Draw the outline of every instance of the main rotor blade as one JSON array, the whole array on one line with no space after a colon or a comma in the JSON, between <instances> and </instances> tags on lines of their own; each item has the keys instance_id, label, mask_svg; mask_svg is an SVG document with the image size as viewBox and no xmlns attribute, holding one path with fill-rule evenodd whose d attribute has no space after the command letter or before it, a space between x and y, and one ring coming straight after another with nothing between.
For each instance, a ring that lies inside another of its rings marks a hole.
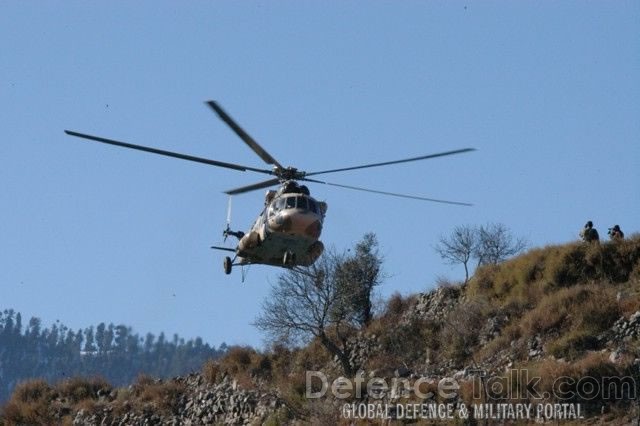
<instances>
[{"instance_id":1,"label":"main rotor blade","mask_svg":"<svg viewBox=\"0 0 640 426\"><path fill-rule=\"evenodd\" d=\"M404 194L388 192L359 187L352 186L333 183L311 179L305 178L301 180L317 183L338 187L355 190L367 192L396 197L414 199L424 201L435 202L439 203L456 205L467 206L472 206L472 204L463 202L445 200L429 198Z\"/></svg>"},{"instance_id":2,"label":"main rotor blade","mask_svg":"<svg viewBox=\"0 0 640 426\"><path fill-rule=\"evenodd\" d=\"M242 171L252 171L272 175L274 171L255 168L203 158L154 148L138 145L131 144L110 139L90 135L68 130L64 130L66 134L77 137L113 145L132 149L181 159L205 164Z\"/></svg>"},{"instance_id":3,"label":"main rotor blade","mask_svg":"<svg viewBox=\"0 0 640 426\"><path fill-rule=\"evenodd\" d=\"M224 192L229 195L235 195L256 190L270 187L279 183L280 180L278 178L272 179L254 184L238 188L227 191Z\"/></svg>"},{"instance_id":4,"label":"main rotor blade","mask_svg":"<svg viewBox=\"0 0 640 426\"><path fill-rule=\"evenodd\" d=\"M338 172L359 169L383 166L389 165L409 162L422 160L445 156L457 154L466 152L475 151L475 148L466 148L462 149L432 154L416 157L398 160L363 165L322 171L317 172L307 173L306 176L310 176L314 175Z\"/></svg>"},{"instance_id":5,"label":"main rotor blade","mask_svg":"<svg viewBox=\"0 0 640 426\"><path fill-rule=\"evenodd\" d=\"M206 102L218 115L253 151L264 161L268 164L277 166L279 168L284 169L277 160L276 160L249 135L214 101L211 100Z\"/></svg>"}]
</instances>

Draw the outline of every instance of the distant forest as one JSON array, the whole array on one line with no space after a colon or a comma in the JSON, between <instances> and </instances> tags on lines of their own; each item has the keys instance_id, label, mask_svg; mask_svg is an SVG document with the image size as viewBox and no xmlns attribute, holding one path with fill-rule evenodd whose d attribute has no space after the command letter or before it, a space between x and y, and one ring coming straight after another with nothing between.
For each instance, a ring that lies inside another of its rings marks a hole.
<instances>
[{"instance_id":1,"label":"distant forest","mask_svg":"<svg viewBox=\"0 0 640 426\"><path fill-rule=\"evenodd\" d=\"M32 378L41 378L53 383L66 378L77 376L91 377L96 376L102 377L115 386L123 386L132 382L141 374L147 374L156 378L169 378L200 370L206 360L220 357L228 350L225 342L217 349L203 343L201 338L186 341L175 334L170 340L162 333L158 336L149 333L142 337L132 332L131 327L101 323L97 326L75 331L59 323L55 323L49 328L42 328L40 319L32 317L24 327L21 314L10 309L0 313L0 403L6 401L17 383Z\"/></svg>"}]
</instances>

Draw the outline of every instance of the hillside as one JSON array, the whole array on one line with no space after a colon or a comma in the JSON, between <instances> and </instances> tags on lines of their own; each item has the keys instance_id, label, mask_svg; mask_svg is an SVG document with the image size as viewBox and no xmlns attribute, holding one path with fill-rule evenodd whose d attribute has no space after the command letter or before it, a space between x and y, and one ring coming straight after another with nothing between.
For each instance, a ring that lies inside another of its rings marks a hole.
<instances>
[{"instance_id":1,"label":"hillside","mask_svg":"<svg viewBox=\"0 0 640 426\"><path fill-rule=\"evenodd\" d=\"M132 331L131 327L103 323L75 331L58 322L49 327L43 327L39 318L31 318L24 326L21 313L8 309L0 313L0 405L7 401L17 383L35 377L54 383L66 378L80 376L90 377L100 375L114 385L122 386L130 384L142 373L161 378L168 378L198 369L208 359L221 357L225 352L227 346L223 343L217 350L199 338L186 340L176 335L168 340L163 332L158 336L148 333L143 337Z\"/></svg>"},{"instance_id":2,"label":"hillside","mask_svg":"<svg viewBox=\"0 0 640 426\"><path fill-rule=\"evenodd\" d=\"M277 345L264 352L236 346L221 359L208 361L198 373L163 381L141 376L135 385L118 389L99 379L69 379L52 386L40 380L20 384L3 410L2 419L6 424L40 423L87 424L323 424L380 423L380 419L400 417L403 422L430 424L445 420L464 423L551 420L557 422L627 424L640 416L636 400L640 378L640 236L636 235L622 242L597 244L576 243L535 249L498 265L481 267L466 285L444 285L432 291L407 297L393 296L366 327L350 330L347 336L348 357L356 377L343 377L341 364L327 353L317 339L298 349Z\"/></svg>"}]
</instances>

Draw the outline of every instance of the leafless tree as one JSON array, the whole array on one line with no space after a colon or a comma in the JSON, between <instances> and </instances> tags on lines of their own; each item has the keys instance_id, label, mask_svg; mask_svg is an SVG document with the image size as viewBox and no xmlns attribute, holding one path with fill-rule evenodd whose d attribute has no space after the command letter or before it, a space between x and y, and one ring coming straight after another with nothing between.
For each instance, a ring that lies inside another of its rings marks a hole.
<instances>
[{"instance_id":1,"label":"leafless tree","mask_svg":"<svg viewBox=\"0 0 640 426\"><path fill-rule=\"evenodd\" d=\"M328 351L339 359L345 375L352 377L354 370L349 361L349 350L347 344L348 331L352 329L356 323L351 311L345 302L345 294L339 287L338 272L344 260L344 256L329 250L308 269L290 269L279 276L278 281L272 286L269 297L263 302L262 312L254 322L255 326L266 333L272 341L291 343L305 342L316 337Z\"/></svg>"},{"instance_id":2,"label":"leafless tree","mask_svg":"<svg viewBox=\"0 0 640 426\"><path fill-rule=\"evenodd\" d=\"M473 256L477 253L479 242L477 228L466 225L462 226L456 226L450 236L441 236L439 241L434 250L449 264L456 264L460 263L464 266L465 272L465 285L469 278L469 263Z\"/></svg>"},{"instance_id":3,"label":"leafless tree","mask_svg":"<svg viewBox=\"0 0 640 426\"><path fill-rule=\"evenodd\" d=\"M455 227L452 233L447 236L441 236L435 247L435 251L450 264L463 264L465 271L465 283L468 282L470 272L469 268L471 259L477 260L477 266L488 264L497 264L523 251L527 246L526 240L522 238L516 238L504 224L498 223L491 223L481 226L473 226L467 225Z\"/></svg>"},{"instance_id":4,"label":"leafless tree","mask_svg":"<svg viewBox=\"0 0 640 426\"><path fill-rule=\"evenodd\" d=\"M486 225L480 226L477 230L478 238L479 242L475 256L478 260L478 265L489 264L497 264L523 251L527 246L527 241L522 238L516 238L506 226L500 223L490 223Z\"/></svg>"}]
</instances>

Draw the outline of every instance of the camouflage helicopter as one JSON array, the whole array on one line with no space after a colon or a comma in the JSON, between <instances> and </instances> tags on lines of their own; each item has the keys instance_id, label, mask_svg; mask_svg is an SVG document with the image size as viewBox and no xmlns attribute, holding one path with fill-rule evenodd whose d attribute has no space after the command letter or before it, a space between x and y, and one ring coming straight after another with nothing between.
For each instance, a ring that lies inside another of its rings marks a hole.
<instances>
[{"instance_id":1,"label":"camouflage helicopter","mask_svg":"<svg viewBox=\"0 0 640 426\"><path fill-rule=\"evenodd\" d=\"M247 232L230 230L230 204L227 220L227 226L223 233L224 239L231 235L239 240L236 249L217 246L211 248L235 253L233 258L226 256L223 261L224 273L230 274L233 266L257 264L263 264L290 268L312 265L324 251L323 243L319 240L327 208L327 204L312 197L308 188L299 182L307 182L397 197L449 204L470 206L471 204L382 191L366 188L327 182L311 178L317 175L397 164L422 160L473 151L473 147L397 160L306 173L294 167L284 167L248 134L214 101L205 102L264 162L273 168L263 169L183 154L140 145L136 145L96 136L65 130L65 134L98 142L204 164L241 171L250 171L271 176L268 180L226 191L229 196L280 185L277 190L268 190L265 197L263 209L254 223Z\"/></svg>"}]
</instances>

